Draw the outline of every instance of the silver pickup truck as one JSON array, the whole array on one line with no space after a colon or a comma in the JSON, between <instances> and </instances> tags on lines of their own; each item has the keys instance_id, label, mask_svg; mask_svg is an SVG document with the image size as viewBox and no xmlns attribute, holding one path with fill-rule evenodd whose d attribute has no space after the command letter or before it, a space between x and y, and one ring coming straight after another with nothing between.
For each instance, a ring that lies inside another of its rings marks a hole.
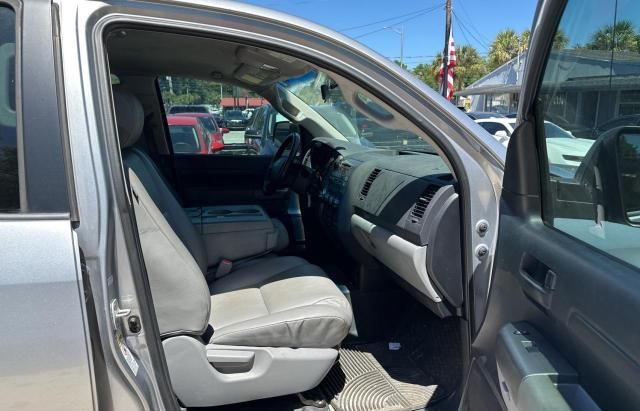
<instances>
[{"instance_id":1,"label":"silver pickup truck","mask_svg":"<svg viewBox=\"0 0 640 411\"><path fill-rule=\"evenodd\" d=\"M640 329L634 319L640 312L640 127L631 121L640 113L640 2L617 0L540 0L533 23L531 39L516 86L478 86L472 98L490 112L494 100L518 105L518 118L506 148L445 98L400 67L349 38L311 22L247 4L219 1L0 0L0 329L0 409L105 410L223 409L242 410L605 410L640 409ZM230 91L269 104L283 122L256 110L251 122L277 150L253 153L228 140L218 153L200 145L213 141L196 121L167 125L165 108L176 104L216 106ZM567 132L550 156L544 122L551 122ZM599 130L578 157L572 135L584 130Z\"/></svg>"}]
</instances>

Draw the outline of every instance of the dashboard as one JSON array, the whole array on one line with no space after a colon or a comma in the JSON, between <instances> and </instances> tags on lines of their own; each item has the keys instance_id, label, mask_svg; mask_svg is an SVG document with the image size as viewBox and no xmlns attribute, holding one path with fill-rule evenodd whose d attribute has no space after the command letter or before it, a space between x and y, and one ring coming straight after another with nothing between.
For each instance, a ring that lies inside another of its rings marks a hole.
<instances>
[{"instance_id":1,"label":"dashboard","mask_svg":"<svg viewBox=\"0 0 640 411\"><path fill-rule=\"evenodd\" d=\"M321 224L327 235L343 244L348 251L357 248L359 252L377 260L389 269L406 288L425 305L441 317L459 314L463 298L459 199L456 180L444 161L437 155L398 152L394 150L374 149L329 138L315 138L303 159L303 173L307 179L305 194L307 205Z\"/></svg>"}]
</instances>

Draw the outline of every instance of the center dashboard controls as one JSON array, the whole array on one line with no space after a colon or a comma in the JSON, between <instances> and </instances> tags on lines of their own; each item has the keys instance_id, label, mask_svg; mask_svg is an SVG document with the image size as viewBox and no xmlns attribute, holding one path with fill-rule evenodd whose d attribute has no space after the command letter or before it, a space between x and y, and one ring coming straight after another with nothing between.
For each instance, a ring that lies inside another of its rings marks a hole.
<instances>
[{"instance_id":1,"label":"center dashboard controls","mask_svg":"<svg viewBox=\"0 0 640 411\"><path fill-rule=\"evenodd\" d=\"M338 210L342 202L351 169L351 165L341 156L339 156L329 164L328 169L322 183L320 191L318 195L321 204L320 211L320 217L325 224L329 227L337 227Z\"/></svg>"},{"instance_id":2,"label":"center dashboard controls","mask_svg":"<svg viewBox=\"0 0 640 411\"><path fill-rule=\"evenodd\" d=\"M386 266L407 290L438 316L460 315L463 298L459 197L456 190L456 181L446 163L436 155L408 155L389 150L380 150L344 143L338 147L333 139L317 138L304 162L313 176L308 191L315 214L324 230L332 238L338 239L348 247L356 247L366 252Z\"/></svg>"}]
</instances>

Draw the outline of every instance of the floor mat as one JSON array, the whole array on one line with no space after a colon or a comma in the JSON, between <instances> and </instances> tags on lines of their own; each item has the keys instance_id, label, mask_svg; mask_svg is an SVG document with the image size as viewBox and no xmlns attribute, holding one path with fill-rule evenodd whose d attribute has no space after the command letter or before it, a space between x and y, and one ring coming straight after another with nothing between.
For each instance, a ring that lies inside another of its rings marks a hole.
<instances>
[{"instance_id":1,"label":"floor mat","mask_svg":"<svg viewBox=\"0 0 640 411\"><path fill-rule=\"evenodd\" d=\"M412 365L411 361L399 350L386 352L384 361L393 365L385 367L379 360L382 350L381 344L367 344L369 345L341 348L339 363L334 366L328 375L312 395L321 396L331 403L332 407L338 411L406 411L423 409L439 399L438 386L430 383L431 378L419 368Z\"/></svg>"},{"instance_id":2,"label":"floor mat","mask_svg":"<svg viewBox=\"0 0 640 411\"><path fill-rule=\"evenodd\" d=\"M409 299L397 301L390 320L378 316L378 328L387 329L386 336L367 341L350 340L345 342L340 350L340 359L317 389L313 390L305 396L316 399L325 399L338 411L401 411L447 408L448 400L454 396L460 387L462 379L462 352L459 320L453 317L442 319L435 316L417 302ZM386 321L393 321L385 326Z\"/></svg>"}]
</instances>

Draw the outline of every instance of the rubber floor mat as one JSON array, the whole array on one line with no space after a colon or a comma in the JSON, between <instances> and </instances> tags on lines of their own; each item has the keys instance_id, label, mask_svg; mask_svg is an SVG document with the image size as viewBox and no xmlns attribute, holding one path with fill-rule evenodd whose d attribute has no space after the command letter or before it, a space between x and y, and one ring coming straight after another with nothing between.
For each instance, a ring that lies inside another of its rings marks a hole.
<instances>
[{"instance_id":1,"label":"rubber floor mat","mask_svg":"<svg viewBox=\"0 0 640 411\"><path fill-rule=\"evenodd\" d=\"M339 361L332 369L320 385L312 391L311 395L324 398L331 403L332 407L338 411L409 411L423 409L442 397L442 392L438 390L438 385L428 384L432 379L419 368L412 365L402 350L394 351L385 350L384 344L373 344L341 348ZM388 364L385 368L377 359L385 356L383 361Z\"/></svg>"}]
</instances>

